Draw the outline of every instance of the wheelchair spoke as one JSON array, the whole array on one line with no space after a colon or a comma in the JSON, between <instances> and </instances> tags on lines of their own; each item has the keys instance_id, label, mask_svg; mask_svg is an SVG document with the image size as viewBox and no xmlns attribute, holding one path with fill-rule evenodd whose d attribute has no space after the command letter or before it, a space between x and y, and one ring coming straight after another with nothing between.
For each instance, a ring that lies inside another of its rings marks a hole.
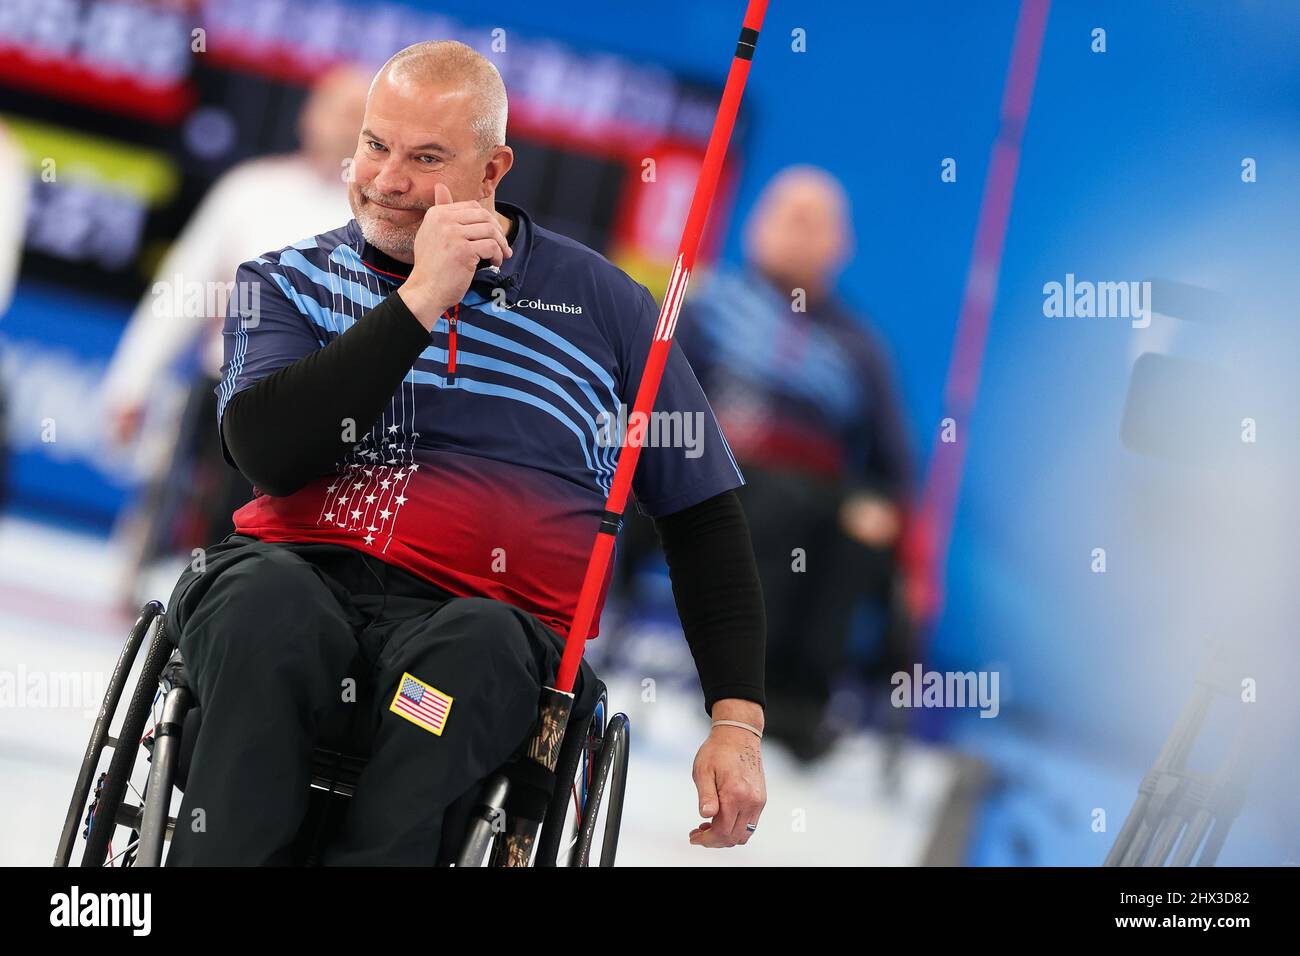
<instances>
[{"instance_id":1,"label":"wheelchair spoke","mask_svg":"<svg viewBox=\"0 0 1300 956\"><path fill-rule=\"evenodd\" d=\"M565 848L566 854L566 865L572 865L573 862L572 857L573 852L579 841L581 831L580 822L575 818L571 836Z\"/></svg>"},{"instance_id":2,"label":"wheelchair spoke","mask_svg":"<svg viewBox=\"0 0 1300 956\"><path fill-rule=\"evenodd\" d=\"M107 859L103 865L105 867L113 867L114 860L132 851L138 845L139 841L138 838L128 843L130 844L118 853L111 856Z\"/></svg>"},{"instance_id":3,"label":"wheelchair spoke","mask_svg":"<svg viewBox=\"0 0 1300 956\"><path fill-rule=\"evenodd\" d=\"M150 706L150 714L152 719L146 727L139 743L142 747L151 736L159 723L160 717L158 709L158 705L162 698L163 693L160 687L156 692L153 700Z\"/></svg>"},{"instance_id":4,"label":"wheelchair spoke","mask_svg":"<svg viewBox=\"0 0 1300 956\"><path fill-rule=\"evenodd\" d=\"M580 794L578 781L576 777L571 787L574 814L572 821L569 840L564 848L566 864L567 866L571 861L573 849L577 844L581 829L581 820L583 809L581 805L584 794Z\"/></svg>"},{"instance_id":5,"label":"wheelchair spoke","mask_svg":"<svg viewBox=\"0 0 1300 956\"><path fill-rule=\"evenodd\" d=\"M129 779L126 783L142 807L145 801L145 797L141 793Z\"/></svg>"}]
</instances>

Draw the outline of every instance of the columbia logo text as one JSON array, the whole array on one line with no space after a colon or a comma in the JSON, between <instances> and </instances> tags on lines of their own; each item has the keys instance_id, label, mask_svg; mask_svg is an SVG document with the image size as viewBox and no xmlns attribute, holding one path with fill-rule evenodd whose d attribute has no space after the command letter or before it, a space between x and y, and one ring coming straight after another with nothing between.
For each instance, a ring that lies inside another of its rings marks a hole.
<instances>
[{"instance_id":1,"label":"columbia logo text","mask_svg":"<svg viewBox=\"0 0 1300 956\"><path fill-rule=\"evenodd\" d=\"M557 312L577 315L584 313L581 305L566 303L547 303L537 299L522 299L517 302L516 306L548 312Z\"/></svg>"}]
</instances>

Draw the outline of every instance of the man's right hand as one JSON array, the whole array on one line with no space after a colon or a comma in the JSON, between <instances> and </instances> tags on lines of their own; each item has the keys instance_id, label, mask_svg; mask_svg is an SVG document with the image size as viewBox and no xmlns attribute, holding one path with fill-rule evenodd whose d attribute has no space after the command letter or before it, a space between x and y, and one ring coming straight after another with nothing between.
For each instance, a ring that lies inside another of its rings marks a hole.
<instances>
[{"instance_id":1,"label":"man's right hand","mask_svg":"<svg viewBox=\"0 0 1300 956\"><path fill-rule=\"evenodd\" d=\"M839 516L841 527L845 534L867 547L878 549L886 549L893 546L902 530L901 515L898 508L887 499L871 494L860 493L851 495L842 505Z\"/></svg>"},{"instance_id":2,"label":"man's right hand","mask_svg":"<svg viewBox=\"0 0 1300 956\"><path fill-rule=\"evenodd\" d=\"M435 205L427 209L414 242L412 271L397 293L425 328L431 330L439 317L445 310L460 302L468 289L480 261L486 258L499 267L512 252L494 214L475 201L453 202L451 192L445 184L439 183L435 188Z\"/></svg>"}]
</instances>

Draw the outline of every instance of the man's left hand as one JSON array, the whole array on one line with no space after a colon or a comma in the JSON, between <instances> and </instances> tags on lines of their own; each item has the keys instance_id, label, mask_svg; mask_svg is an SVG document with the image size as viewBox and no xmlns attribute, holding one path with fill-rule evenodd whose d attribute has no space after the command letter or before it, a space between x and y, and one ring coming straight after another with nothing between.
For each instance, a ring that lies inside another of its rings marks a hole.
<instances>
[{"instance_id":1,"label":"man's left hand","mask_svg":"<svg viewBox=\"0 0 1300 956\"><path fill-rule=\"evenodd\" d=\"M728 725L714 726L694 760L693 777L698 793L700 816L709 818L689 833L690 844L709 847L729 847L746 844L755 832L746 825L757 824L766 800L766 789L761 760L760 738L746 729ZM712 712L713 719L732 719L752 725L761 731L763 727L763 709L757 703L739 699L723 699L715 702Z\"/></svg>"}]
</instances>

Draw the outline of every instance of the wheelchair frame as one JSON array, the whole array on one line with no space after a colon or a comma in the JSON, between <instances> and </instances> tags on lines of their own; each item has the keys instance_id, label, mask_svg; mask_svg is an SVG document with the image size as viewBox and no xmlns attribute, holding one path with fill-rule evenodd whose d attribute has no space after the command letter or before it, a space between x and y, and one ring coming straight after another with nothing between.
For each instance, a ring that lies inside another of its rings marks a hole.
<instances>
[{"instance_id":1,"label":"wheelchair frame","mask_svg":"<svg viewBox=\"0 0 1300 956\"><path fill-rule=\"evenodd\" d=\"M120 653L87 746L59 840L54 866L69 867L78 831L87 840L80 866L110 866L120 857L122 866L159 866L175 821L169 814L178 767L185 716L196 702L182 677L180 652L168 638L163 604L154 600L144 605ZM606 809L599 866L614 865L623 808L630 749L629 720L622 712L609 717L606 689L601 685L596 706L588 720L570 725L564 736L553 789L531 864L535 866L557 866L566 836L573 841L569 865L588 866L601 808ZM502 865L501 854L493 852L505 834L506 810L511 784L503 770L489 779L479 794L457 862L458 866ZM311 788L349 799L367 759L319 746L313 751ZM125 801L140 750L149 752L150 769L139 806ZM110 731L133 667L148 637L143 666L115 738ZM131 828L133 838L126 848L108 859L109 844L118 825ZM163 708L151 731L145 728L160 696ZM108 769L98 772L105 747L113 749ZM572 828L568 826L570 806L577 804Z\"/></svg>"}]
</instances>

